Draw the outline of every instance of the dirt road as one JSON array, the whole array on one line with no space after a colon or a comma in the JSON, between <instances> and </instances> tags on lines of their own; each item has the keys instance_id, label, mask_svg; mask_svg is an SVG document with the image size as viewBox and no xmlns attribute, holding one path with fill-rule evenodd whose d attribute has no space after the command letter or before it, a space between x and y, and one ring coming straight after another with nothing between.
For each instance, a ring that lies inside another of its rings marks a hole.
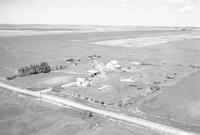
<instances>
[{"instance_id":1,"label":"dirt road","mask_svg":"<svg viewBox=\"0 0 200 135\"><path fill-rule=\"evenodd\" d=\"M102 115L112 118L122 121L128 122L142 126L159 132L164 134L181 135L197 135L197 133L192 133L188 132L172 127L165 125L160 124L146 120L121 114L114 112L101 109L99 109L92 107L80 104L70 100L54 96L43 93L45 94L42 94L37 92L33 92L25 89L18 88L2 83L0 83L0 87L4 88L20 93L32 96L43 99L48 102L56 104L60 104L64 106L68 106L79 109L89 111Z\"/></svg>"}]
</instances>

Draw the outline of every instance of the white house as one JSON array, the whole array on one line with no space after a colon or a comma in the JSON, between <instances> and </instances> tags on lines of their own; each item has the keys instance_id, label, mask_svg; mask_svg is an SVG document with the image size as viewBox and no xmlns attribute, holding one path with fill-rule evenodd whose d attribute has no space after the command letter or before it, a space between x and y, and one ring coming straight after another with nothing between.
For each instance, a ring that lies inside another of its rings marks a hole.
<instances>
[{"instance_id":1,"label":"white house","mask_svg":"<svg viewBox=\"0 0 200 135\"><path fill-rule=\"evenodd\" d=\"M76 81L78 86L86 87L90 86L90 80L89 80L85 78L77 78Z\"/></svg>"},{"instance_id":2,"label":"white house","mask_svg":"<svg viewBox=\"0 0 200 135\"><path fill-rule=\"evenodd\" d=\"M123 68L117 63L119 62L115 60L111 60L110 62L106 64L106 68L112 70Z\"/></svg>"}]
</instances>

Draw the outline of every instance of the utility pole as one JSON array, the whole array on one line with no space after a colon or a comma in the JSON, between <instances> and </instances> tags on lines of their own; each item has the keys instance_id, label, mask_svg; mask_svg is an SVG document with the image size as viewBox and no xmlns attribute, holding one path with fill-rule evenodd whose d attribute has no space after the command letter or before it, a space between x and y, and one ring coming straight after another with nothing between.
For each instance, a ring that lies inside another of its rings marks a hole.
<instances>
[{"instance_id":1,"label":"utility pole","mask_svg":"<svg viewBox=\"0 0 200 135\"><path fill-rule=\"evenodd\" d=\"M41 90L40 92L40 103L41 101Z\"/></svg>"}]
</instances>

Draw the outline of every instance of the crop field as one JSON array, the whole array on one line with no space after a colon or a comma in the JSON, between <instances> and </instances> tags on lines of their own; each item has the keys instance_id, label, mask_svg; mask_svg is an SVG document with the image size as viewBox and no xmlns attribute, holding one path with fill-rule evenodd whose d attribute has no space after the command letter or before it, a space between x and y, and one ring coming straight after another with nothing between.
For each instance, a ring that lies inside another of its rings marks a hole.
<instances>
[{"instance_id":1,"label":"crop field","mask_svg":"<svg viewBox=\"0 0 200 135\"><path fill-rule=\"evenodd\" d=\"M143 118L154 117L154 120L161 117L168 120L169 125L174 122L187 124L200 129L199 81L200 61L200 33L198 30L184 31L176 29L165 30L155 29L143 30L106 28L90 28L92 31L85 30L81 29L81 32L42 34L22 34L7 36L0 36L0 81L19 87L25 88L34 91L38 91L59 86L67 85L67 86L60 91L51 91L50 94L63 95L80 102L99 106L95 103L100 103L105 108L123 111L127 114L134 115L137 113ZM2 134L6 133L6 129L11 126L10 132L14 133L25 134L30 131L37 134L48 134L52 133L61 134L67 130L67 133L76 134L121 134L124 129L123 134L145 134L146 131L140 133L138 128L133 131L128 128L108 121L99 117L91 118L82 115L78 112L73 114L71 109L62 109L58 107L55 109L45 104L23 98L17 98L11 94L14 98L10 101L4 100L8 106L3 103L3 98L1 98L2 104L1 111L6 114L1 116L0 121L4 121L11 118L12 121L17 124L10 124L3 122L0 126ZM18 73L18 68L26 65L37 64L44 61L48 62L50 66L54 68L61 65L67 67L59 70L53 70L49 73L44 73L19 77L11 80L6 80L7 76L13 75ZM78 77L90 81L90 85L85 87L76 85L68 85L77 82ZM110 69L106 66L113 61L118 63L119 69ZM101 73L92 77L88 75L88 70L96 70ZM54 122L61 128L51 132L50 128L54 126ZM17 107L8 107L12 100L16 101ZM1 89L2 96L11 95ZM27 125L26 131L22 126L33 121L33 124ZM93 130L88 129L94 127L96 122L99 126ZM75 60L75 62L66 62L71 59ZM45 122L40 124L36 119ZM18 125L19 130L15 131L16 125ZM34 114L36 109L39 109L38 113ZM94 59L89 57L95 55ZM35 104L32 107L28 104ZM22 103L25 99L27 103ZM44 28L39 29L42 32ZM45 114L49 114L44 117Z\"/></svg>"}]
</instances>

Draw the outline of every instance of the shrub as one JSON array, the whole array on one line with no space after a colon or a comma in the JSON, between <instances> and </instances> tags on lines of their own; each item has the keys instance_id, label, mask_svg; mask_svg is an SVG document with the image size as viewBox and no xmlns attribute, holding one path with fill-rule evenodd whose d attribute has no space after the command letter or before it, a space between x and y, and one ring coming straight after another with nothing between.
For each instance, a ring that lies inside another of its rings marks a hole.
<instances>
[{"instance_id":1,"label":"shrub","mask_svg":"<svg viewBox=\"0 0 200 135\"><path fill-rule=\"evenodd\" d=\"M92 112L89 112L89 117L93 117L93 116Z\"/></svg>"},{"instance_id":2,"label":"shrub","mask_svg":"<svg viewBox=\"0 0 200 135\"><path fill-rule=\"evenodd\" d=\"M96 100L93 102L98 103L99 103L99 100Z\"/></svg>"},{"instance_id":3,"label":"shrub","mask_svg":"<svg viewBox=\"0 0 200 135\"><path fill-rule=\"evenodd\" d=\"M52 68L50 69L52 70L58 70L67 69L67 66L65 65L58 65L60 66L56 66Z\"/></svg>"},{"instance_id":4,"label":"shrub","mask_svg":"<svg viewBox=\"0 0 200 135\"><path fill-rule=\"evenodd\" d=\"M154 92L155 91L156 91L160 90L160 87L155 85L156 86L152 86L151 85L150 90Z\"/></svg>"},{"instance_id":5,"label":"shrub","mask_svg":"<svg viewBox=\"0 0 200 135\"><path fill-rule=\"evenodd\" d=\"M104 101L101 101L101 104L104 105L105 104Z\"/></svg>"},{"instance_id":6,"label":"shrub","mask_svg":"<svg viewBox=\"0 0 200 135\"><path fill-rule=\"evenodd\" d=\"M54 86L52 89L53 92L60 92L64 89L60 86Z\"/></svg>"},{"instance_id":7,"label":"shrub","mask_svg":"<svg viewBox=\"0 0 200 135\"><path fill-rule=\"evenodd\" d=\"M12 80L16 78L17 77L19 76L17 75L13 75L11 76L7 76L6 79L8 80Z\"/></svg>"}]
</instances>

